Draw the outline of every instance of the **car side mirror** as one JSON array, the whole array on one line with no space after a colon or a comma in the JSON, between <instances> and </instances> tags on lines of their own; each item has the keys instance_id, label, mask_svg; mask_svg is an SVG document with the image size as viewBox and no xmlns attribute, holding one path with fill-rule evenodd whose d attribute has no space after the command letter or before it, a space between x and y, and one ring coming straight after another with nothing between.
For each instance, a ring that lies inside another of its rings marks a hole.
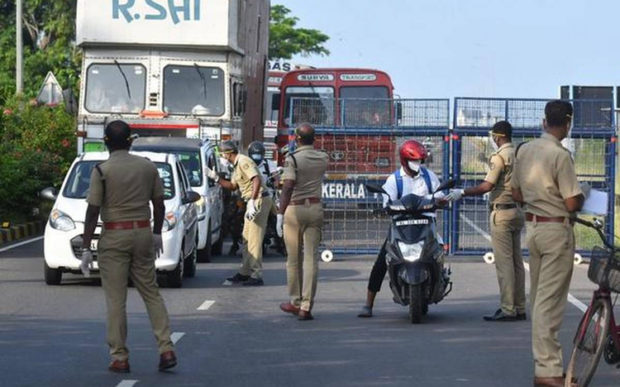
<instances>
[{"instance_id":1,"label":"car side mirror","mask_svg":"<svg viewBox=\"0 0 620 387\"><path fill-rule=\"evenodd\" d=\"M197 201L200 200L201 196L201 195L193 191L192 191L185 193L185 196L182 201L184 205L185 204L192 203Z\"/></svg>"},{"instance_id":2,"label":"car side mirror","mask_svg":"<svg viewBox=\"0 0 620 387\"><path fill-rule=\"evenodd\" d=\"M58 191L56 188L52 187L47 187L39 192L39 197L45 200L54 201L56 200L58 195Z\"/></svg>"}]
</instances>

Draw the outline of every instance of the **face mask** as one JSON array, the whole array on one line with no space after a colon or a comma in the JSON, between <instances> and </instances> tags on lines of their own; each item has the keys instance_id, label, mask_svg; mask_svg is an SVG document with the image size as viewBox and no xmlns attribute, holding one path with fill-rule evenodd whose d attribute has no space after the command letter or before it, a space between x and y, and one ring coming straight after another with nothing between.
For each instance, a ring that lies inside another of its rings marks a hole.
<instances>
[{"instance_id":1,"label":"face mask","mask_svg":"<svg viewBox=\"0 0 620 387\"><path fill-rule=\"evenodd\" d=\"M263 158L260 154L252 154L251 157L257 164L261 162L262 162Z\"/></svg>"},{"instance_id":2,"label":"face mask","mask_svg":"<svg viewBox=\"0 0 620 387\"><path fill-rule=\"evenodd\" d=\"M410 169L416 174L419 173L420 167L421 167L421 163L416 161L408 161L407 164Z\"/></svg>"}]
</instances>

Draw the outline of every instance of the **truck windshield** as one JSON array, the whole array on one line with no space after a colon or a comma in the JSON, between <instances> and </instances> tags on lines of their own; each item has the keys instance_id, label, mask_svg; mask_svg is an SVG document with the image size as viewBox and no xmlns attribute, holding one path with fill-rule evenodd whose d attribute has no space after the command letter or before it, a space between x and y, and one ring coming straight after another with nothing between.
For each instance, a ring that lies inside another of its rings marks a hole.
<instances>
[{"instance_id":1,"label":"truck windshield","mask_svg":"<svg viewBox=\"0 0 620 387\"><path fill-rule=\"evenodd\" d=\"M223 114L225 110L225 83L224 74L221 69L214 67L168 65L164 69L164 78L163 97L164 111L171 114L188 114L192 113L213 116L219 116Z\"/></svg>"},{"instance_id":2,"label":"truck windshield","mask_svg":"<svg viewBox=\"0 0 620 387\"><path fill-rule=\"evenodd\" d=\"M87 73L85 106L86 110L96 113L139 113L145 107L146 73L144 66L137 64L122 64L114 63L112 64L93 64L88 67Z\"/></svg>"},{"instance_id":3,"label":"truck windshield","mask_svg":"<svg viewBox=\"0 0 620 387\"><path fill-rule=\"evenodd\" d=\"M388 126L391 121L391 102L389 99L388 88L384 86L346 86L339 89L341 109L344 111L343 118L343 125L351 127L371 127Z\"/></svg>"},{"instance_id":4,"label":"truck windshield","mask_svg":"<svg viewBox=\"0 0 620 387\"><path fill-rule=\"evenodd\" d=\"M333 124L334 116L334 89L331 87L319 87L288 87L285 92L286 96L284 116L284 120L287 125L295 125L303 122L307 122L314 125L328 125ZM293 101L293 116L291 121L290 115L291 113L291 101Z\"/></svg>"}]
</instances>

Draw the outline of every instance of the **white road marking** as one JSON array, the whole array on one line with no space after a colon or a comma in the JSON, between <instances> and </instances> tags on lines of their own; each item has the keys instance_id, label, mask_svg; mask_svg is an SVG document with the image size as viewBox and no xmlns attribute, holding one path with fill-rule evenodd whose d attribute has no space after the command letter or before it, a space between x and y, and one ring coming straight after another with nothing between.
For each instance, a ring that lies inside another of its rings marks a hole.
<instances>
[{"instance_id":1,"label":"white road marking","mask_svg":"<svg viewBox=\"0 0 620 387\"><path fill-rule=\"evenodd\" d=\"M210 300L206 300L196 309L199 310L205 310L205 311L209 309L215 302L216 301Z\"/></svg>"},{"instance_id":2,"label":"white road marking","mask_svg":"<svg viewBox=\"0 0 620 387\"><path fill-rule=\"evenodd\" d=\"M176 346L176 343L186 334L183 332L173 332L171 335L171 340Z\"/></svg>"},{"instance_id":3,"label":"white road marking","mask_svg":"<svg viewBox=\"0 0 620 387\"><path fill-rule=\"evenodd\" d=\"M461 219L469 225L486 239L490 242L492 237L486 232L479 227L473 222L463 214L460 214ZM583 312L587 311L587 305L586 305L571 294L569 292L567 299L568 301ZM528 263L524 262L525 269L529 272L530 268Z\"/></svg>"},{"instance_id":4,"label":"white road marking","mask_svg":"<svg viewBox=\"0 0 620 387\"><path fill-rule=\"evenodd\" d=\"M131 387L135 385L138 381L139 380L123 380L115 387Z\"/></svg>"},{"instance_id":5,"label":"white road marking","mask_svg":"<svg viewBox=\"0 0 620 387\"><path fill-rule=\"evenodd\" d=\"M43 239L43 236L39 236L25 241L20 242L10 246L6 247L0 249L0 253L6 251L10 250L14 248L28 244L39 240Z\"/></svg>"}]
</instances>

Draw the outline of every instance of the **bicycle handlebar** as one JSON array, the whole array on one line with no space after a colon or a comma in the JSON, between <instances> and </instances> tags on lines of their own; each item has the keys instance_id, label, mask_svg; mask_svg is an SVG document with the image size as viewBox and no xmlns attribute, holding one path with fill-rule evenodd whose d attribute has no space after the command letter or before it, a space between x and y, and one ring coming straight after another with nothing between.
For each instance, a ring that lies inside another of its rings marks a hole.
<instances>
[{"instance_id":1,"label":"bicycle handlebar","mask_svg":"<svg viewBox=\"0 0 620 387\"><path fill-rule=\"evenodd\" d=\"M606 247L613 250L616 248L612 244L607 241L603 232L602 231L602 226L598 221L592 222L575 216L571 219L575 222L590 228L594 229L598 234L601 240Z\"/></svg>"}]
</instances>

